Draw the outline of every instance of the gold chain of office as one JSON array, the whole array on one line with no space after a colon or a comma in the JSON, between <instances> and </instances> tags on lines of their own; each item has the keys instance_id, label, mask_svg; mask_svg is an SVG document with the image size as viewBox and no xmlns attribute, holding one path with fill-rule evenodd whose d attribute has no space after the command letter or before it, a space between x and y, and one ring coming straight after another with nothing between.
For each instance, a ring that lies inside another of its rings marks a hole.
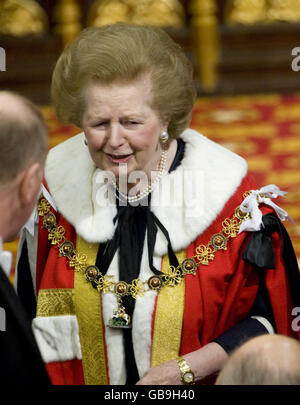
<instances>
[{"instance_id":1,"label":"gold chain of office","mask_svg":"<svg viewBox=\"0 0 300 405\"><path fill-rule=\"evenodd\" d=\"M58 245L59 257L66 257L69 261L69 266L76 271L83 273L87 281L91 283L99 292L106 293L110 292L114 294L119 298L130 294L135 300L138 296L142 296L149 290L159 290L166 285L173 287L179 284L188 273L194 275L199 265L207 265L214 260L216 251L226 250L228 240L237 236L239 231L240 225L243 221L249 218L249 214L241 211L239 205L235 210L234 215L230 218L226 218L222 223L222 231L213 235L207 245L201 244L195 248L196 255L184 260L176 267L170 265L164 273L160 275L154 275L145 281L140 280L139 278L135 279L129 284L124 281L114 281L114 276L103 275L100 270L96 265L87 265L87 256L76 251L73 243L65 238L65 230L62 226L58 226L56 217L52 211L49 202L43 197L39 200L37 209L39 216L43 217L43 227L48 230L48 239L52 245ZM244 196L249 195L246 192Z\"/></svg>"}]
</instances>

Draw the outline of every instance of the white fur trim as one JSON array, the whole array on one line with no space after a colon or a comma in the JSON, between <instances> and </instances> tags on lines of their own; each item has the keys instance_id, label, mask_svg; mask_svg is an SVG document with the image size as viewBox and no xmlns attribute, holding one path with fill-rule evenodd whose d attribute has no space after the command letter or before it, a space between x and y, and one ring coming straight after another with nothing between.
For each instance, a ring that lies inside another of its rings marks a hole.
<instances>
[{"instance_id":1,"label":"white fur trim","mask_svg":"<svg viewBox=\"0 0 300 405\"><path fill-rule=\"evenodd\" d=\"M144 375L151 365L152 330L152 321L157 293L156 291L147 291L143 297L137 297L132 322L132 338L136 362L140 378ZM148 257L148 250L145 237L144 249L141 264L140 279L144 281L148 280L153 274L149 266ZM161 257L153 257L153 265L158 269L161 269Z\"/></svg>"},{"instance_id":2,"label":"white fur trim","mask_svg":"<svg viewBox=\"0 0 300 405\"><path fill-rule=\"evenodd\" d=\"M77 319L75 315L66 315L62 316L38 317L32 320L32 328L43 359L46 363L57 361L63 361L82 358L79 336L79 331Z\"/></svg>"}]
</instances>

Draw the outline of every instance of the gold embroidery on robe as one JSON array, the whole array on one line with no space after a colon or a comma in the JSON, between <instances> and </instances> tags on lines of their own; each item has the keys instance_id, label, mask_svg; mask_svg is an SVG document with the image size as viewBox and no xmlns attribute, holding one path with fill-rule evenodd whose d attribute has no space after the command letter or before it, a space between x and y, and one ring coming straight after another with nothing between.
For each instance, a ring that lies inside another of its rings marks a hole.
<instances>
[{"instance_id":1,"label":"gold embroidery on robe","mask_svg":"<svg viewBox=\"0 0 300 405\"><path fill-rule=\"evenodd\" d=\"M60 316L65 315L74 315L75 311L74 309L73 294L73 289L69 289L41 289L38 294L37 314L35 315L38 317Z\"/></svg>"},{"instance_id":2,"label":"gold embroidery on robe","mask_svg":"<svg viewBox=\"0 0 300 405\"><path fill-rule=\"evenodd\" d=\"M87 385L107 385L108 381L106 369L106 363L102 319L101 296L98 291L91 286L91 284L86 281L81 272L74 272L74 296L75 308L79 326L79 333L82 355L82 361L85 383ZM91 266L95 264L98 247L98 244L87 243L81 237L77 236L76 250L81 254L85 254L87 258L87 264Z\"/></svg>"},{"instance_id":3,"label":"gold embroidery on robe","mask_svg":"<svg viewBox=\"0 0 300 405\"><path fill-rule=\"evenodd\" d=\"M181 341L182 325L184 308L185 294L185 278L183 278L182 282L173 287L171 286L165 286L158 294L156 310L155 315L152 348L151 367L155 366L177 357L179 353ZM167 255L163 257L162 271L166 272L169 267L169 260ZM186 251L184 250L176 254L176 255L180 264L186 257Z\"/></svg>"}]
</instances>

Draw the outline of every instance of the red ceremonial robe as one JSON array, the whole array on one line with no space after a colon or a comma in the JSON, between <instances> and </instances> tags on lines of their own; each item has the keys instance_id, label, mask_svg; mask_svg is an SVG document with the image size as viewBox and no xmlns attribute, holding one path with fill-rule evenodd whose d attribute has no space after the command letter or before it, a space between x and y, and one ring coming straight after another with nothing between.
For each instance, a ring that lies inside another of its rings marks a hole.
<instances>
[{"instance_id":1,"label":"red ceremonial robe","mask_svg":"<svg viewBox=\"0 0 300 405\"><path fill-rule=\"evenodd\" d=\"M289 279L282 256L282 242L278 233L271 234L276 264L274 269L259 269L243 260L242 255L251 237L252 232L238 232L239 221L235 213L244 199L246 192L255 188L245 170L222 203L211 219L189 243L176 244L176 239L169 227L170 238L174 237L175 250L180 264L187 258L193 257L198 264L195 274L188 274L176 285L165 286L159 291L147 291L141 296L137 296L135 312L133 319L133 340L140 377L150 367L198 349L210 342L248 316L256 297L259 283L259 271L263 271L278 333L297 338L297 332L292 329L292 311L293 307ZM37 314L33 324L53 384L119 384L125 382L120 331L111 331L107 324L116 302L112 293L103 288L99 292L83 277L86 266L94 264L98 246L101 241L85 240L81 234L81 224L66 218L68 214L63 203L60 210L60 197L54 186L54 180L46 169L46 178L53 201L46 202L48 195L40 201L36 266L36 292L38 297ZM158 249L155 257L163 272L170 272L167 255ZM226 245L219 249L212 248L212 237L216 234L226 236ZM65 242L71 242L74 249L68 256L64 250ZM190 129L184 139L187 144L196 136ZM270 207L261 204L260 208L264 215L273 211ZM226 153L217 146L217 153ZM159 218L159 207L154 209ZM49 216L49 211L54 215L54 221ZM198 138L206 145L206 139ZM191 227L191 235L195 230Z\"/></svg>"}]
</instances>

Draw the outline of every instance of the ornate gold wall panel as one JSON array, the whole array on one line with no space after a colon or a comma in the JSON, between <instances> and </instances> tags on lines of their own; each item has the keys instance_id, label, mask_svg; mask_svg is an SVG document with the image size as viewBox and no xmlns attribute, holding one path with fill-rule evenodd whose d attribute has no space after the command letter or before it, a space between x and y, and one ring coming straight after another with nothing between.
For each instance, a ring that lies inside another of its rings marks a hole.
<instances>
[{"instance_id":1,"label":"ornate gold wall panel","mask_svg":"<svg viewBox=\"0 0 300 405\"><path fill-rule=\"evenodd\" d=\"M270 7L267 12L267 21L277 21L296 22L300 21L300 0L269 0Z\"/></svg>"},{"instance_id":2,"label":"ornate gold wall panel","mask_svg":"<svg viewBox=\"0 0 300 405\"><path fill-rule=\"evenodd\" d=\"M0 34L19 36L24 36L24 35L40 33L47 31L48 27L48 19L43 9L36 1L30 0L3 0L0 4Z\"/></svg>"},{"instance_id":3,"label":"ornate gold wall panel","mask_svg":"<svg viewBox=\"0 0 300 405\"><path fill-rule=\"evenodd\" d=\"M76 0L58 0L57 4L54 10L54 18L56 23L55 32L57 34L61 37L64 46L71 41L79 34L82 29L81 21L81 10L79 5Z\"/></svg>"},{"instance_id":4,"label":"ornate gold wall panel","mask_svg":"<svg viewBox=\"0 0 300 405\"><path fill-rule=\"evenodd\" d=\"M251 24L265 21L267 13L267 0L231 0L227 2L225 9L225 21L228 23L232 23Z\"/></svg>"},{"instance_id":5,"label":"ornate gold wall panel","mask_svg":"<svg viewBox=\"0 0 300 405\"><path fill-rule=\"evenodd\" d=\"M99 26L114 23L120 21L131 23L155 25L156 26L167 26L180 27L184 25L185 21L185 13L181 3L177 0L104 0L97 0L93 5L88 15L88 26Z\"/></svg>"},{"instance_id":6,"label":"ornate gold wall panel","mask_svg":"<svg viewBox=\"0 0 300 405\"><path fill-rule=\"evenodd\" d=\"M194 55L198 69L198 76L204 90L206 91L210 91L214 89L217 83L217 66L219 58L220 44L218 26L218 22L216 14L217 10L217 5L215 0L192 0L191 3L190 10L192 15L191 20L191 29Z\"/></svg>"},{"instance_id":7,"label":"ornate gold wall panel","mask_svg":"<svg viewBox=\"0 0 300 405\"><path fill-rule=\"evenodd\" d=\"M244 24L267 23L278 21L293 22L300 22L300 0L227 0L224 14L225 20L228 24L237 23Z\"/></svg>"}]
</instances>

